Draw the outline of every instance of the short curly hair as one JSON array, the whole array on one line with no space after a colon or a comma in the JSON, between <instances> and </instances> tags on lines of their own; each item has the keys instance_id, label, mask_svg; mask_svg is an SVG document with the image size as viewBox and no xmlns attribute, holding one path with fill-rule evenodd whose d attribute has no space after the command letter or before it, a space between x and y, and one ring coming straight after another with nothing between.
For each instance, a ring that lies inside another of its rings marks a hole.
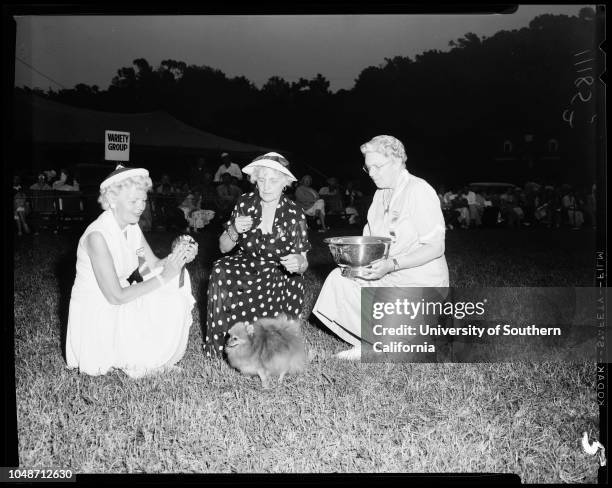
<instances>
[{"instance_id":1,"label":"short curly hair","mask_svg":"<svg viewBox=\"0 0 612 488\"><path fill-rule=\"evenodd\" d=\"M106 210L110 208L110 200L109 196L117 196L123 188L128 188L135 187L144 191L147 192L153 187L151 177L139 175L140 176L133 176L122 180L114 184L108 186L101 190L98 199L98 201L103 209Z\"/></svg>"},{"instance_id":2,"label":"short curly hair","mask_svg":"<svg viewBox=\"0 0 612 488\"><path fill-rule=\"evenodd\" d=\"M369 152L375 152L383 155L388 158L393 158L401 161L402 165L406 163L407 158L403 144L395 137L387 135L380 135L373 138L359 147L363 155Z\"/></svg>"},{"instance_id":3,"label":"short curly hair","mask_svg":"<svg viewBox=\"0 0 612 488\"><path fill-rule=\"evenodd\" d=\"M257 179L263 170L270 170L273 174L278 176L285 181L285 186L290 186L292 182L290 177L284 173L273 168L269 168L262 166L256 166L253 170L253 172L249 175L249 179L251 183L256 184Z\"/></svg>"}]
</instances>

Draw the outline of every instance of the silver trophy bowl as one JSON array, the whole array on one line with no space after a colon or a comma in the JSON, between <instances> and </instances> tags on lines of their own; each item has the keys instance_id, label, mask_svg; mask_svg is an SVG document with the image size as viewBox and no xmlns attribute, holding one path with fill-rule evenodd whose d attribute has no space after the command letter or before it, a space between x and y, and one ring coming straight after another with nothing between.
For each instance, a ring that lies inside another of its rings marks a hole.
<instances>
[{"instance_id":1,"label":"silver trophy bowl","mask_svg":"<svg viewBox=\"0 0 612 488\"><path fill-rule=\"evenodd\" d=\"M341 269L343 276L350 277L361 277L365 267L377 260L387 258L392 239L387 237L365 236L347 236L343 237L331 237L323 240L328 245L333 258L336 263Z\"/></svg>"}]
</instances>

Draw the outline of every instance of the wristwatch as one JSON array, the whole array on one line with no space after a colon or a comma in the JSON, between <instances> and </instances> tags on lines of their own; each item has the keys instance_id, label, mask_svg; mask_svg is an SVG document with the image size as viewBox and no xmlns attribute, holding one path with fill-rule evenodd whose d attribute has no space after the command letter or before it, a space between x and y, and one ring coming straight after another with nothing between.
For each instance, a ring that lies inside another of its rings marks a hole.
<instances>
[{"instance_id":1,"label":"wristwatch","mask_svg":"<svg viewBox=\"0 0 612 488\"><path fill-rule=\"evenodd\" d=\"M400 268L399 263L396 258L392 258L393 264L394 266L393 271L398 271Z\"/></svg>"}]
</instances>

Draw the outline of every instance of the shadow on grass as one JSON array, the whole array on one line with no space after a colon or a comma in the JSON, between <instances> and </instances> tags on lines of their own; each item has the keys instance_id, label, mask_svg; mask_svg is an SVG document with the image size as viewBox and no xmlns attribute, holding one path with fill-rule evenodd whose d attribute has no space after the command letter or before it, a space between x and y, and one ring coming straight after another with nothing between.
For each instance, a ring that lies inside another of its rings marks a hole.
<instances>
[{"instance_id":1,"label":"shadow on grass","mask_svg":"<svg viewBox=\"0 0 612 488\"><path fill-rule=\"evenodd\" d=\"M76 254L80 233L78 234L70 234L70 238L66 240L65 245L55 264L55 275L57 279L58 287L58 306L56 311L59 321L60 335L60 346L62 357L66 362L65 351L65 344L67 331L68 317L72 286L73 286L76 274Z\"/></svg>"}]
</instances>

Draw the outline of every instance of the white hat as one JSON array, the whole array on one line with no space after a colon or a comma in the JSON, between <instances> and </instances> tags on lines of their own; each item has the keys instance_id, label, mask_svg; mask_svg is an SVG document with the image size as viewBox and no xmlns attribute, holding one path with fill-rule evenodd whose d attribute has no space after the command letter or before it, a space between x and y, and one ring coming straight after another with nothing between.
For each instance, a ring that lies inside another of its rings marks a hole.
<instances>
[{"instance_id":1,"label":"white hat","mask_svg":"<svg viewBox=\"0 0 612 488\"><path fill-rule=\"evenodd\" d=\"M123 166L119 164L113 172L109 174L109 175L100 185L101 190L109 186L117 183L125 179L136 176L142 176L149 177L149 171L143 168L128 168Z\"/></svg>"},{"instance_id":2,"label":"white hat","mask_svg":"<svg viewBox=\"0 0 612 488\"><path fill-rule=\"evenodd\" d=\"M262 156L257 157L249 164L242 169L244 173L249 175L253 173L255 167L259 166L274 169L288 176L291 181L297 181L296 177L288 170L289 162L283 156L275 152L269 152Z\"/></svg>"}]
</instances>

